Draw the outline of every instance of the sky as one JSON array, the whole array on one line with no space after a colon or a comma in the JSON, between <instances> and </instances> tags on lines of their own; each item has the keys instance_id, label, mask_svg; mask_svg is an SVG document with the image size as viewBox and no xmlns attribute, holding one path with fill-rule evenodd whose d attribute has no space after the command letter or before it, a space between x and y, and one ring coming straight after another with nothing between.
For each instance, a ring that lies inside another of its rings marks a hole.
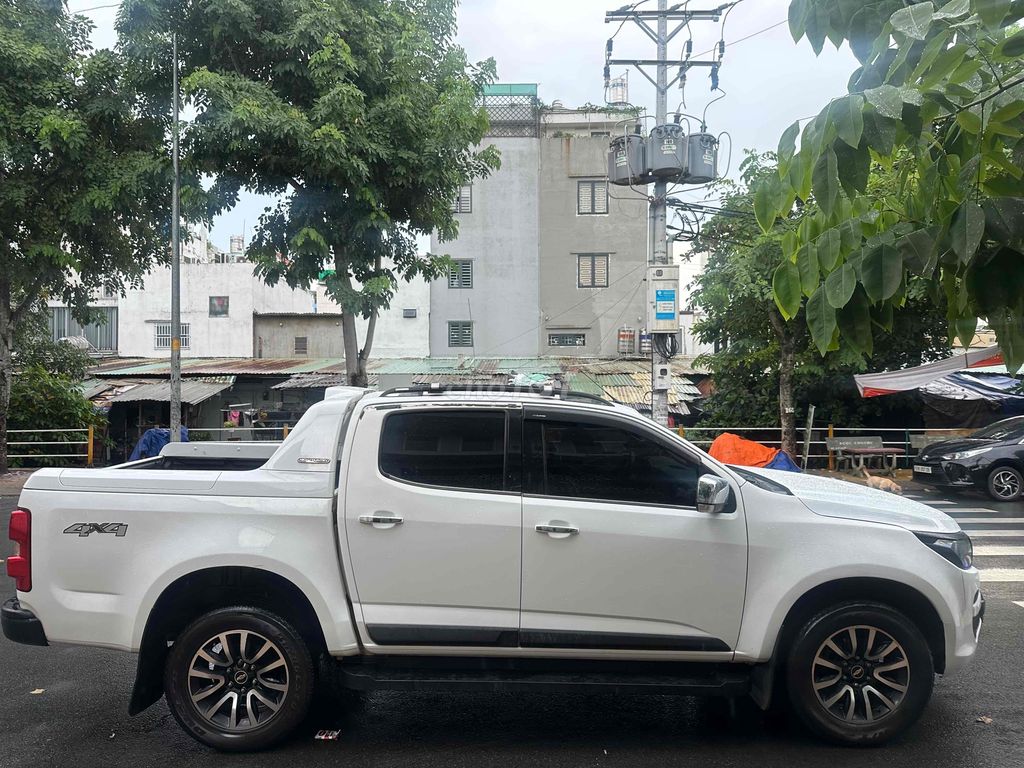
<instances>
[{"instance_id":1,"label":"sky","mask_svg":"<svg viewBox=\"0 0 1024 768\"><path fill-rule=\"evenodd\" d=\"M724 141L720 156L720 172L735 176L744 149L773 150L786 127L797 119L813 116L832 98L845 93L847 80L858 64L846 46L837 51L829 42L817 58L806 40L794 43L785 22L789 0L743 0L730 14L724 29L726 48L719 83L726 96L707 108L708 131L717 134L725 130L733 139L730 169L728 140ZM473 62L493 57L497 63L499 83L538 83L540 98L548 104L558 100L568 107L604 102L603 71L606 42L619 24L605 24L604 13L619 7L626 0L462 0L459 12L459 41ZM245 231L248 239L268 199L244 193L237 207L215 220L211 240L226 250L230 235ZM616 35L614 58L655 58L654 43L631 22ZM690 72L685 95L687 112L701 114L711 98L721 94L711 94L705 70L695 69ZM93 46L110 48L117 42L113 26L117 8L102 8L85 12L94 21ZM694 58L712 48L724 34L721 23L695 22L691 24ZM655 90L636 69L629 72L629 101L654 112ZM110 3L115 0L68 0L72 12ZM689 33L684 29L669 46L669 57L678 57ZM669 95L669 111L679 109L680 92L674 88ZM719 0L691 0L693 8L714 8ZM619 66L611 71L614 78L626 69ZM698 199L698 192L683 198Z\"/></svg>"}]
</instances>

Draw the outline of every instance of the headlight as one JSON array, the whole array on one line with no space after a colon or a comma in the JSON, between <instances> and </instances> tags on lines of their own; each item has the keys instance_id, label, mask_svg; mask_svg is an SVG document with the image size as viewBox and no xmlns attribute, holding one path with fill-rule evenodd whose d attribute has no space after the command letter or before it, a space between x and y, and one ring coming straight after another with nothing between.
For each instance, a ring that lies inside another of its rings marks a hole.
<instances>
[{"instance_id":1,"label":"headlight","mask_svg":"<svg viewBox=\"0 0 1024 768\"><path fill-rule=\"evenodd\" d=\"M920 541L941 556L960 568L965 570L971 568L973 561L973 545L967 533L960 532L955 534L935 534L915 533Z\"/></svg>"},{"instance_id":2,"label":"headlight","mask_svg":"<svg viewBox=\"0 0 1024 768\"><path fill-rule=\"evenodd\" d=\"M970 458L992 450L992 447L982 447L940 456L942 460L960 460Z\"/></svg>"}]
</instances>

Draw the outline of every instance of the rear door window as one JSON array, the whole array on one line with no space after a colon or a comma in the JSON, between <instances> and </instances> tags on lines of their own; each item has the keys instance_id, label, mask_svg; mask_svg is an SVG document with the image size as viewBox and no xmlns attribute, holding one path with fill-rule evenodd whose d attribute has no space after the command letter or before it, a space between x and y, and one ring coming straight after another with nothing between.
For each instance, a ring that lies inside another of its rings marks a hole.
<instances>
[{"instance_id":1,"label":"rear door window","mask_svg":"<svg viewBox=\"0 0 1024 768\"><path fill-rule=\"evenodd\" d=\"M701 471L698 463L639 431L609 422L595 420L575 421L528 419L525 424L524 441L524 492L533 495L630 503L693 507L696 502L696 484Z\"/></svg>"},{"instance_id":2,"label":"rear door window","mask_svg":"<svg viewBox=\"0 0 1024 768\"><path fill-rule=\"evenodd\" d=\"M380 472L396 480L424 485L468 490L505 491L505 481L507 417L504 411L454 411L413 411L388 415L385 420L381 440L379 460Z\"/></svg>"}]
</instances>

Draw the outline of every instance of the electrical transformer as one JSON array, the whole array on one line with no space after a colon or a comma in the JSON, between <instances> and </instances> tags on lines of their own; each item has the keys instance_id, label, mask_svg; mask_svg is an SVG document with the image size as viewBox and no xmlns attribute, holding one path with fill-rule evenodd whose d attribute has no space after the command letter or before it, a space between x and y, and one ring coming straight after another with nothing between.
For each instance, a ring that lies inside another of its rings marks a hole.
<instances>
[{"instance_id":1,"label":"electrical transformer","mask_svg":"<svg viewBox=\"0 0 1024 768\"><path fill-rule=\"evenodd\" d=\"M617 137L611 141L608 158L608 179L613 184L627 186L631 184L645 184L641 177L645 175L644 139L635 133Z\"/></svg>"},{"instance_id":2,"label":"electrical transformer","mask_svg":"<svg viewBox=\"0 0 1024 768\"><path fill-rule=\"evenodd\" d=\"M700 184L714 181L717 177L717 162L718 140L714 135L706 133L695 133L687 136L687 173L683 181L689 184Z\"/></svg>"},{"instance_id":3,"label":"electrical transformer","mask_svg":"<svg viewBox=\"0 0 1024 768\"><path fill-rule=\"evenodd\" d=\"M651 130L647 143L647 171L656 177L675 178L684 173L685 167L687 140L680 125L670 124L660 125Z\"/></svg>"}]
</instances>

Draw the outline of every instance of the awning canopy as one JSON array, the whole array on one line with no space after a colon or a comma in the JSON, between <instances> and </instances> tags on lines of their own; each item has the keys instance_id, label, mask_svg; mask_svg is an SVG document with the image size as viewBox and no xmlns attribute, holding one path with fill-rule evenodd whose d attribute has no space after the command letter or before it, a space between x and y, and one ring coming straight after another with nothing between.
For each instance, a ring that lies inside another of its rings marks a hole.
<instances>
[{"instance_id":1,"label":"awning canopy","mask_svg":"<svg viewBox=\"0 0 1024 768\"><path fill-rule=\"evenodd\" d=\"M181 399L183 403L194 405L202 402L231 387L234 383L236 377L231 376L214 379L182 379L181 384ZM147 401L170 402L170 382L166 380L140 384L111 398L110 402L126 402Z\"/></svg>"},{"instance_id":2,"label":"awning canopy","mask_svg":"<svg viewBox=\"0 0 1024 768\"><path fill-rule=\"evenodd\" d=\"M862 397L871 397L918 389L951 373L968 369L996 365L1004 363L1000 348L995 345L984 349L967 351L967 353L915 367L891 372L855 375L854 379Z\"/></svg>"}]
</instances>

